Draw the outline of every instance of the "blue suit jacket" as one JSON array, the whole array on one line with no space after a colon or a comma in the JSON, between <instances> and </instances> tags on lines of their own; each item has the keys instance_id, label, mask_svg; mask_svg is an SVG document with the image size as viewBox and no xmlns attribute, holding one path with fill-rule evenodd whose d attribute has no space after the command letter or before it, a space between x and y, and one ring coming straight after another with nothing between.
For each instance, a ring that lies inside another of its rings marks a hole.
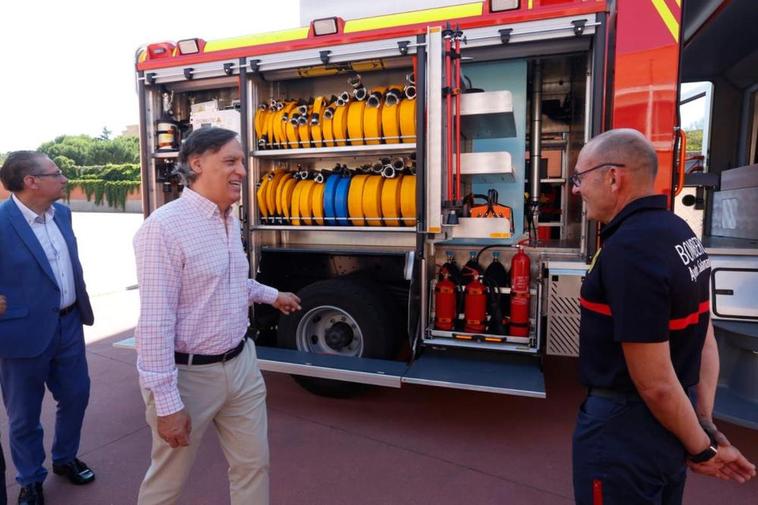
<instances>
[{"instance_id":1,"label":"blue suit jacket","mask_svg":"<svg viewBox=\"0 0 758 505\"><path fill-rule=\"evenodd\" d=\"M57 327L59 317L60 291L44 251L37 238L16 204L10 198L0 204L0 293L6 297L7 307L6 313L0 316L0 358L30 358L40 355L51 342ZM54 220L64 237L72 263L75 283L76 301L82 322L90 326L94 320L89 298L86 290L76 242L71 225L71 210L62 205L55 204Z\"/></svg>"}]
</instances>

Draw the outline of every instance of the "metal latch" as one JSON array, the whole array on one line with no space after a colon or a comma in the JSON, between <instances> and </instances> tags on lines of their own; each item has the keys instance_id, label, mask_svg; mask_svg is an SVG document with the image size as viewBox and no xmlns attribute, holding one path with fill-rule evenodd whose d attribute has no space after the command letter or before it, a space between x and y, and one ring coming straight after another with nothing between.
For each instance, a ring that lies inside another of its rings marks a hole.
<instances>
[{"instance_id":1,"label":"metal latch","mask_svg":"<svg viewBox=\"0 0 758 505\"><path fill-rule=\"evenodd\" d=\"M409 41L398 41L397 43L399 51L402 56L408 55L408 51Z\"/></svg>"},{"instance_id":2,"label":"metal latch","mask_svg":"<svg viewBox=\"0 0 758 505\"><path fill-rule=\"evenodd\" d=\"M583 35L587 21L586 19L583 19L579 20L574 20L571 22L574 27L574 35L578 37L582 35Z\"/></svg>"},{"instance_id":3,"label":"metal latch","mask_svg":"<svg viewBox=\"0 0 758 505\"><path fill-rule=\"evenodd\" d=\"M325 65L329 63L331 51L329 50L322 50L318 53L320 53L320 58L321 60Z\"/></svg>"},{"instance_id":4,"label":"metal latch","mask_svg":"<svg viewBox=\"0 0 758 505\"><path fill-rule=\"evenodd\" d=\"M224 63L223 67L224 71L224 72L227 76L231 76L233 74L234 70L234 63Z\"/></svg>"},{"instance_id":5,"label":"metal latch","mask_svg":"<svg viewBox=\"0 0 758 505\"><path fill-rule=\"evenodd\" d=\"M187 67L189 68L185 68L183 72L185 77L187 80L191 80L193 78L193 74L194 70L192 67Z\"/></svg>"},{"instance_id":6,"label":"metal latch","mask_svg":"<svg viewBox=\"0 0 758 505\"><path fill-rule=\"evenodd\" d=\"M511 28L507 28L503 29L500 29L499 32L502 45L503 44L507 44L510 40L511 34L514 30Z\"/></svg>"}]
</instances>

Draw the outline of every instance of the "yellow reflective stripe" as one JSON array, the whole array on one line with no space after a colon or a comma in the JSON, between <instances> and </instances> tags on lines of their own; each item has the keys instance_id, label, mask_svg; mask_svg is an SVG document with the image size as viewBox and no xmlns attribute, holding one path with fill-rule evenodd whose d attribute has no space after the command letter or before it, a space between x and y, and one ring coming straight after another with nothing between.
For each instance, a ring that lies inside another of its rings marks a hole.
<instances>
[{"instance_id":1,"label":"yellow reflective stripe","mask_svg":"<svg viewBox=\"0 0 758 505\"><path fill-rule=\"evenodd\" d=\"M679 40L679 23L669 9L664 0L651 0L652 3L659 15L677 43Z\"/></svg>"},{"instance_id":2,"label":"yellow reflective stripe","mask_svg":"<svg viewBox=\"0 0 758 505\"><path fill-rule=\"evenodd\" d=\"M350 33L423 23L473 16L478 16L482 14L483 6L483 2L477 2L462 5L422 10L412 12L373 17L346 21L344 28L344 33Z\"/></svg>"},{"instance_id":3,"label":"yellow reflective stripe","mask_svg":"<svg viewBox=\"0 0 758 505\"><path fill-rule=\"evenodd\" d=\"M533 0L528 0L528 3L527 8L529 9L533 9Z\"/></svg>"},{"instance_id":4,"label":"yellow reflective stripe","mask_svg":"<svg viewBox=\"0 0 758 505\"><path fill-rule=\"evenodd\" d=\"M681 0L674 0L677 5L677 6L681 7Z\"/></svg>"},{"instance_id":5,"label":"yellow reflective stripe","mask_svg":"<svg viewBox=\"0 0 758 505\"><path fill-rule=\"evenodd\" d=\"M208 41L205 46L204 53L219 51L244 47L275 43L294 40L306 39L308 35L309 27L298 28L267 33L243 36L231 38Z\"/></svg>"}]
</instances>

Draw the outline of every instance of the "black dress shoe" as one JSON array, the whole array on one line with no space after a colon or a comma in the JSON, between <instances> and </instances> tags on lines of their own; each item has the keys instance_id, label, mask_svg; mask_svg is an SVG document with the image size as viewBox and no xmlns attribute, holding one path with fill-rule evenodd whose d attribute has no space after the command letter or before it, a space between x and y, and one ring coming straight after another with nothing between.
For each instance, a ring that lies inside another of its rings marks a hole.
<instances>
[{"instance_id":1,"label":"black dress shoe","mask_svg":"<svg viewBox=\"0 0 758 505\"><path fill-rule=\"evenodd\" d=\"M18 499L18 505L44 505L44 499L42 487L42 482L36 482L22 487Z\"/></svg>"},{"instance_id":2,"label":"black dress shoe","mask_svg":"<svg viewBox=\"0 0 758 505\"><path fill-rule=\"evenodd\" d=\"M53 464L53 471L55 474L67 477L70 482L76 485L83 485L91 483L95 480L95 474L85 463L78 459L77 459L65 464Z\"/></svg>"}]
</instances>

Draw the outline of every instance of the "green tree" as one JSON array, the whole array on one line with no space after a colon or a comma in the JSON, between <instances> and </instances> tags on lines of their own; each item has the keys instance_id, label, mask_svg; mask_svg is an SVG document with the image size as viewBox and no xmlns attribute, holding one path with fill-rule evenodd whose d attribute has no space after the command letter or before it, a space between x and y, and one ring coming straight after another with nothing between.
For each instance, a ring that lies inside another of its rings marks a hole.
<instances>
[{"instance_id":1,"label":"green tree","mask_svg":"<svg viewBox=\"0 0 758 505\"><path fill-rule=\"evenodd\" d=\"M37 149L53 159L57 156L64 156L74 161L75 165L91 165L91 152L94 142L92 138L86 135L62 135L49 142L43 144Z\"/></svg>"},{"instance_id":2,"label":"green tree","mask_svg":"<svg viewBox=\"0 0 758 505\"><path fill-rule=\"evenodd\" d=\"M687 137L687 144L686 149L688 153L699 154L702 152L703 140L703 129L695 129L697 130L686 131Z\"/></svg>"},{"instance_id":3,"label":"green tree","mask_svg":"<svg viewBox=\"0 0 758 505\"><path fill-rule=\"evenodd\" d=\"M112 132L107 127L103 127L101 134L98 138L100 140L104 140L106 141L111 139L111 136Z\"/></svg>"},{"instance_id":4,"label":"green tree","mask_svg":"<svg viewBox=\"0 0 758 505\"><path fill-rule=\"evenodd\" d=\"M135 137L118 137L111 139L104 139L103 137L111 134L105 128L103 134L98 139L87 135L64 135L41 145L38 150L46 154L52 159L58 156L64 156L73 161L75 165L80 166L132 163L139 163L139 140Z\"/></svg>"}]
</instances>

